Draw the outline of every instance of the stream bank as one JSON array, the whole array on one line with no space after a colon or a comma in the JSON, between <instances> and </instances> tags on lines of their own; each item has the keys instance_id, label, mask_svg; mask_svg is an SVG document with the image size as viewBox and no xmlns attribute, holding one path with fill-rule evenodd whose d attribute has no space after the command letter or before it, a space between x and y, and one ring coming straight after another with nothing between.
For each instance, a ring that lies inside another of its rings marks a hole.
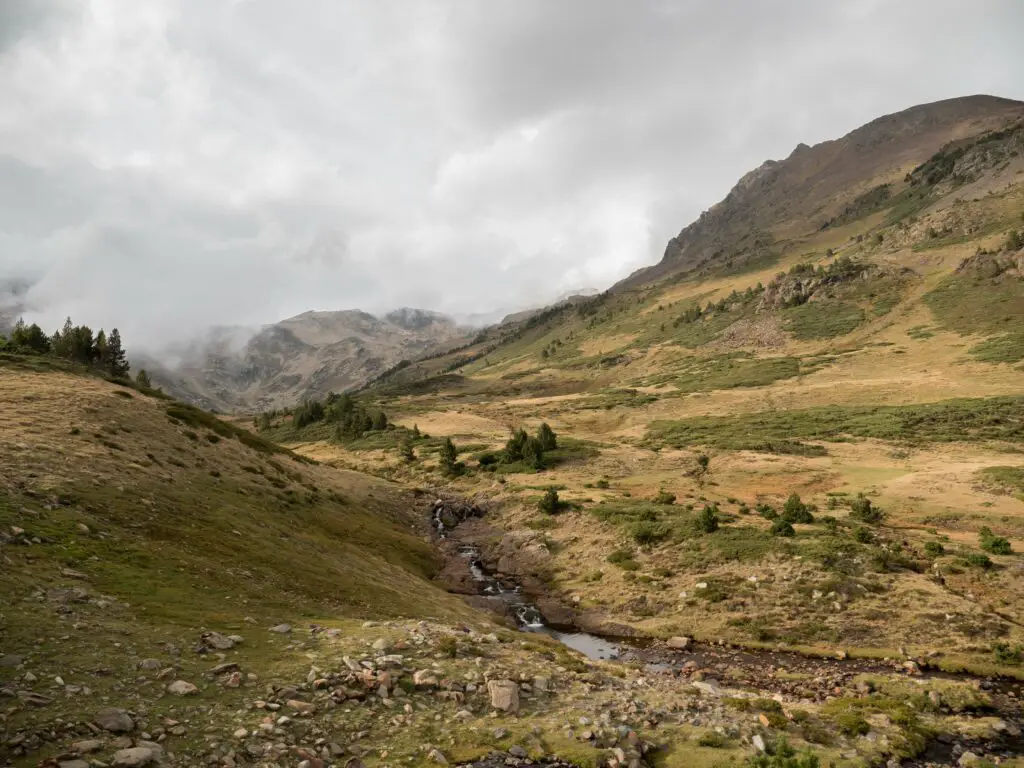
<instances>
[{"instance_id":1,"label":"stream bank","mask_svg":"<svg viewBox=\"0 0 1024 768\"><path fill-rule=\"evenodd\" d=\"M592 659L642 665L648 673L678 679L681 685L691 685L713 696L724 696L726 688L751 690L789 700L824 703L838 697L863 696L872 693L864 675L900 675L924 689L930 682L945 680L968 682L987 694L992 706L981 715L1000 718L992 737L972 739L935 733L923 754L903 766L955 765L964 753L977 752L1002 759L1024 755L1024 725L1022 721L1024 683L985 678L963 673L955 674L929 669L927 659L849 659L810 656L791 651L748 649L726 645L687 641L682 648L670 648L665 642L640 636L632 630L591 615L583 615L552 598L547 583L530 572L529 552L518 561L500 550L505 534L486 523L482 506L438 500L432 508L431 516L439 547L447 560L442 577L451 590L465 595L471 604L502 615L510 625L523 631L545 634Z\"/></svg>"}]
</instances>

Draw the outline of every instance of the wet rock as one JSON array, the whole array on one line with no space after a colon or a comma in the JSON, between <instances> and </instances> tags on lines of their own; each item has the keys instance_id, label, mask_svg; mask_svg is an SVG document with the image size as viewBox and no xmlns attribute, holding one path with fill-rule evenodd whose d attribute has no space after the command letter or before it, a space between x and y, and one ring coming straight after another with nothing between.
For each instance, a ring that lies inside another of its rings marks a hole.
<instances>
[{"instance_id":1,"label":"wet rock","mask_svg":"<svg viewBox=\"0 0 1024 768\"><path fill-rule=\"evenodd\" d=\"M74 759L70 760L62 760L57 763L58 768L90 768L89 764L86 760L78 759Z\"/></svg>"},{"instance_id":2,"label":"wet rock","mask_svg":"<svg viewBox=\"0 0 1024 768\"><path fill-rule=\"evenodd\" d=\"M102 729L112 733L127 733L135 729L135 724L131 717L121 709L113 708L105 708L98 711L94 716L94 722Z\"/></svg>"},{"instance_id":3,"label":"wet rock","mask_svg":"<svg viewBox=\"0 0 1024 768\"><path fill-rule=\"evenodd\" d=\"M493 680L488 682L488 690L493 708L512 713L518 712L519 708L519 690L518 686L514 681L505 679L506 680Z\"/></svg>"}]
</instances>

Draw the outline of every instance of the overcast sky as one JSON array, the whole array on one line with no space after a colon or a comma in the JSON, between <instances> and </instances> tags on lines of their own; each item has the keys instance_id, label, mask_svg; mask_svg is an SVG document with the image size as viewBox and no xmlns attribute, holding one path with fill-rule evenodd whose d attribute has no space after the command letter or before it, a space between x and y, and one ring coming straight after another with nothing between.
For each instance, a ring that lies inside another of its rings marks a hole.
<instances>
[{"instance_id":1,"label":"overcast sky","mask_svg":"<svg viewBox=\"0 0 1024 768\"><path fill-rule=\"evenodd\" d=\"M262 324L310 309L422 307L460 314L537 305L576 287L601 288L660 257L667 239L724 195L740 175L769 158L786 157L796 145L837 137L882 114L936 99L979 93L1024 99L1024 4L1018 0L777 0L294 0L0 0L0 277L32 280L29 317L55 328L66 314L95 326L119 326L129 345L152 347L216 324Z\"/></svg>"}]
</instances>

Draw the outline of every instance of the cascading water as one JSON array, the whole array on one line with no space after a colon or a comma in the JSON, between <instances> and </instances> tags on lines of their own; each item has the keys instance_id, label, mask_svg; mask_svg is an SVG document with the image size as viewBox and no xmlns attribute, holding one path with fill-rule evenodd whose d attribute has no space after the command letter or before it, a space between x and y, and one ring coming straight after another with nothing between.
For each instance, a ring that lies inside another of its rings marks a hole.
<instances>
[{"instance_id":1,"label":"cascading water","mask_svg":"<svg viewBox=\"0 0 1024 768\"><path fill-rule=\"evenodd\" d=\"M486 597L504 603L502 613L511 614L522 631L545 634L593 659L613 659L619 657L621 648L617 644L589 633L564 631L551 627L545 623L543 616L537 607L523 599L521 586L512 582L504 582L487 571L480 558L481 553L478 547L467 545L459 548L458 554L469 561L468 566L472 578L481 585L481 592ZM432 515L432 523L439 540L448 539L449 531L443 517L445 509L443 502L435 503Z\"/></svg>"}]
</instances>

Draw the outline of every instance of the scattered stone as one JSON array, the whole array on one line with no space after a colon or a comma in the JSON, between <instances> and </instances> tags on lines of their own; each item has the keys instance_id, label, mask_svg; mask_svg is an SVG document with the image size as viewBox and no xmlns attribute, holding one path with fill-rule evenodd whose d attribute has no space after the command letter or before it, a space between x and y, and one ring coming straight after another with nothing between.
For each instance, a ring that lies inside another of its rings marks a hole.
<instances>
[{"instance_id":1,"label":"scattered stone","mask_svg":"<svg viewBox=\"0 0 1024 768\"><path fill-rule=\"evenodd\" d=\"M703 590L708 588L708 583L706 582L699 582L695 584L695 588Z\"/></svg>"},{"instance_id":2,"label":"scattered stone","mask_svg":"<svg viewBox=\"0 0 1024 768\"><path fill-rule=\"evenodd\" d=\"M699 690L703 693L714 696L722 696L722 689L717 684L712 681L694 681L690 684Z\"/></svg>"},{"instance_id":3,"label":"scattered stone","mask_svg":"<svg viewBox=\"0 0 1024 768\"><path fill-rule=\"evenodd\" d=\"M67 568L63 568L61 571L61 575L70 578L81 580L88 580L88 575L82 572Z\"/></svg>"},{"instance_id":4,"label":"scattered stone","mask_svg":"<svg viewBox=\"0 0 1024 768\"><path fill-rule=\"evenodd\" d=\"M19 656L8 654L0 654L0 667L12 668L19 666L23 663L23 658Z\"/></svg>"},{"instance_id":5,"label":"scattered stone","mask_svg":"<svg viewBox=\"0 0 1024 768\"><path fill-rule=\"evenodd\" d=\"M447 765L448 763L447 759L441 751L435 748L430 750L428 754L428 759L435 763L442 765Z\"/></svg>"},{"instance_id":6,"label":"scattered stone","mask_svg":"<svg viewBox=\"0 0 1024 768\"><path fill-rule=\"evenodd\" d=\"M112 733L127 733L135 729L135 724L131 717L122 710L115 708L104 708L97 712L94 718L94 722L102 729Z\"/></svg>"},{"instance_id":7,"label":"scattered stone","mask_svg":"<svg viewBox=\"0 0 1024 768\"><path fill-rule=\"evenodd\" d=\"M17 695L18 699L31 706L42 707L48 706L53 703L53 699L48 696L30 691L22 690L18 690Z\"/></svg>"},{"instance_id":8,"label":"scattered stone","mask_svg":"<svg viewBox=\"0 0 1024 768\"><path fill-rule=\"evenodd\" d=\"M104 746L104 742L99 739L90 739L72 743L71 750L78 754L90 754L102 750Z\"/></svg>"},{"instance_id":9,"label":"scattered stone","mask_svg":"<svg viewBox=\"0 0 1024 768\"><path fill-rule=\"evenodd\" d=\"M158 760L162 751L158 746L157 749L147 746L136 747L118 750L114 755L113 760L113 765L117 768L133 768L148 765Z\"/></svg>"},{"instance_id":10,"label":"scattered stone","mask_svg":"<svg viewBox=\"0 0 1024 768\"><path fill-rule=\"evenodd\" d=\"M206 646L218 650L229 650L234 647L235 641L228 637L218 632L211 631L204 633L201 637L202 643Z\"/></svg>"},{"instance_id":11,"label":"scattered stone","mask_svg":"<svg viewBox=\"0 0 1024 768\"><path fill-rule=\"evenodd\" d=\"M286 705L295 712L299 714L313 714L316 710L316 705L296 699L290 699L286 701Z\"/></svg>"},{"instance_id":12,"label":"scattered stone","mask_svg":"<svg viewBox=\"0 0 1024 768\"><path fill-rule=\"evenodd\" d=\"M233 734L234 738L239 739L243 739L247 737L249 732L246 728L237 728Z\"/></svg>"},{"instance_id":13,"label":"scattered stone","mask_svg":"<svg viewBox=\"0 0 1024 768\"><path fill-rule=\"evenodd\" d=\"M666 644L670 649L681 650L686 649L690 642L690 638L682 636L676 636L669 638Z\"/></svg>"},{"instance_id":14,"label":"scattered stone","mask_svg":"<svg viewBox=\"0 0 1024 768\"><path fill-rule=\"evenodd\" d=\"M505 680L492 680L488 682L488 689L491 700L491 706L497 709L512 713L518 712L519 708L519 689L517 684L511 680L503 679Z\"/></svg>"},{"instance_id":15,"label":"scattered stone","mask_svg":"<svg viewBox=\"0 0 1024 768\"><path fill-rule=\"evenodd\" d=\"M193 684L183 680L176 680L167 686L167 692L176 695L181 696L194 695L198 693L199 689Z\"/></svg>"},{"instance_id":16,"label":"scattered stone","mask_svg":"<svg viewBox=\"0 0 1024 768\"><path fill-rule=\"evenodd\" d=\"M160 660L153 658L147 658L140 661L138 665L139 669L150 671L154 671L158 670L162 667Z\"/></svg>"},{"instance_id":17,"label":"scattered stone","mask_svg":"<svg viewBox=\"0 0 1024 768\"><path fill-rule=\"evenodd\" d=\"M758 717L759 722L765 727L771 727L771 723L767 715L761 712Z\"/></svg>"},{"instance_id":18,"label":"scattered stone","mask_svg":"<svg viewBox=\"0 0 1024 768\"><path fill-rule=\"evenodd\" d=\"M413 676L413 681L416 686L421 687L438 685L438 679L428 670L417 670Z\"/></svg>"},{"instance_id":19,"label":"scattered stone","mask_svg":"<svg viewBox=\"0 0 1024 768\"><path fill-rule=\"evenodd\" d=\"M523 747L519 745L513 745L508 751L511 756L521 759L525 759L528 755L527 751Z\"/></svg>"},{"instance_id":20,"label":"scattered stone","mask_svg":"<svg viewBox=\"0 0 1024 768\"><path fill-rule=\"evenodd\" d=\"M281 634L289 634L292 630L292 626L286 623L283 623L270 628L269 631L274 633Z\"/></svg>"},{"instance_id":21,"label":"scattered stone","mask_svg":"<svg viewBox=\"0 0 1024 768\"><path fill-rule=\"evenodd\" d=\"M980 757L974 753L966 750L959 758L957 764L962 768L970 768L980 762Z\"/></svg>"},{"instance_id":22,"label":"scattered stone","mask_svg":"<svg viewBox=\"0 0 1024 768\"><path fill-rule=\"evenodd\" d=\"M762 752L766 752L766 744L763 737L759 734L755 734L752 738L751 741L753 745L757 751Z\"/></svg>"},{"instance_id":23,"label":"scattered stone","mask_svg":"<svg viewBox=\"0 0 1024 768\"><path fill-rule=\"evenodd\" d=\"M390 647L390 642L385 638L378 638L372 645L373 650L378 650L387 651Z\"/></svg>"},{"instance_id":24,"label":"scattered stone","mask_svg":"<svg viewBox=\"0 0 1024 768\"><path fill-rule=\"evenodd\" d=\"M74 759L70 760L62 760L57 763L58 768L90 768L89 764L87 761L80 759Z\"/></svg>"}]
</instances>

